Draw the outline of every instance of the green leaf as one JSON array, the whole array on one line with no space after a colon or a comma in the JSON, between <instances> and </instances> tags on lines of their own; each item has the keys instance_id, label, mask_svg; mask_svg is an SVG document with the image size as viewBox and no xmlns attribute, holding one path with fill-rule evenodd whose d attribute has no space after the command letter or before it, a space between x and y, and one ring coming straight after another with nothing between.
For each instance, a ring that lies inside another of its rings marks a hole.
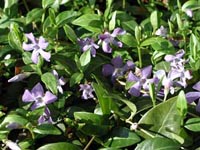
<instances>
[{"instance_id":1,"label":"green leaf","mask_svg":"<svg viewBox=\"0 0 200 150\"><path fill-rule=\"evenodd\" d=\"M154 68L156 70L163 70L167 72L170 70L170 63L165 61L160 61L162 62L157 63Z\"/></svg>"},{"instance_id":2,"label":"green leaf","mask_svg":"<svg viewBox=\"0 0 200 150\"><path fill-rule=\"evenodd\" d=\"M72 22L72 24L83 27L84 28L87 30L88 30L92 32L101 33L102 24L101 17L99 15L95 14L86 14L84 15L83 15L78 18Z\"/></svg>"},{"instance_id":3,"label":"green leaf","mask_svg":"<svg viewBox=\"0 0 200 150\"><path fill-rule=\"evenodd\" d=\"M137 47L137 43L136 39L130 34L128 33L122 36L118 36L118 37L120 40L121 41L125 44L130 47Z\"/></svg>"},{"instance_id":4,"label":"green leaf","mask_svg":"<svg viewBox=\"0 0 200 150\"><path fill-rule=\"evenodd\" d=\"M135 38L136 38L138 45L140 43L141 37L141 27L140 26L136 26L135 29Z\"/></svg>"},{"instance_id":5,"label":"green leaf","mask_svg":"<svg viewBox=\"0 0 200 150\"><path fill-rule=\"evenodd\" d=\"M1 125L5 125L9 123L16 123L22 126L26 125L28 122L28 120L21 116L16 114L10 114L6 116L1 124Z\"/></svg>"},{"instance_id":6,"label":"green leaf","mask_svg":"<svg viewBox=\"0 0 200 150\"><path fill-rule=\"evenodd\" d=\"M70 81L70 87L71 87L76 84L80 83L80 82L84 76L83 73L78 72L76 73L75 73L71 76Z\"/></svg>"},{"instance_id":7,"label":"green leaf","mask_svg":"<svg viewBox=\"0 0 200 150\"><path fill-rule=\"evenodd\" d=\"M17 24L13 23L10 25L10 31L8 35L8 41L10 46L15 49L22 51L21 44L21 36L20 35L21 31L19 30L19 26Z\"/></svg>"},{"instance_id":8,"label":"green leaf","mask_svg":"<svg viewBox=\"0 0 200 150\"><path fill-rule=\"evenodd\" d=\"M52 93L57 95L57 79L56 78L52 73L48 72L44 74L41 76L41 79L42 81L45 85Z\"/></svg>"},{"instance_id":9,"label":"green leaf","mask_svg":"<svg viewBox=\"0 0 200 150\"><path fill-rule=\"evenodd\" d=\"M81 66L86 66L91 60L91 51L89 48L87 51L83 52L81 56L80 57L80 62Z\"/></svg>"},{"instance_id":10,"label":"green leaf","mask_svg":"<svg viewBox=\"0 0 200 150\"><path fill-rule=\"evenodd\" d=\"M61 27L68 23L69 23L79 14L75 11L62 11L64 12L59 13L57 17L56 18L56 23L58 27Z\"/></svg>"},{"instance_id":11,"label":"green leaf","mask_svg":"<svg viewBox=\"0 0 200 150\"><path fill-rule=\"evenodd\" d=\"M184 127L191 131L198 132L200 132L200 118L190 118L192 119L188 119L186 122Z\"/></svg>"},{"instance_id":12,"label":"green leaf","mask_svg":"<svg viewBox=\"0 0 200 150\"><path fill-rule=\"evenodd\" d=\"M181 90L178 96L177 103L177 108L180 114L183 118L186 116L187 112L187 102L184 91L182 90Z\"/></svg>"},{"instance_id":13,"label":"green leaf","mask_svg":"<svg viewBox=\"0 0 200 150\"><path fill-rule=\"evenodd\" d=\"M174 46L170 46L171 45L173 44L168 43L170 42L165 39L161 37L151 37L146 39L141 42L141 46L148 46L156 43L160 43L161 47L162 47L161 43L164 42L166 43L167 41L167 46L168 44L170 48L171 47L172 47Z\"/></svg>"},{"instance_id":14,"label":"green leaf","mask_svg":"<svg viewBox=\"0 0 200 150\"><path fill-rule=\"evenodd\" d=\"M66 35L70 41L71 40L73 43L74 44L78 43L77 42L77 37L74 31L71 27L66 24L63 26L63 30L64 29Z\"/></svg>"},{"instance_id":15,"label":"green leaf","mask_svg":"<svg viewBox=\"0 0 200 150\"><path fill-rule=\"evenodd\" d=\"M151 150L179 150L180 148L180 144L177 143L171 140L166 138L156 137L155 138L144 140L142 143L138 144L138 145L135 150L148 150L146 149Z\"/></svg>"},{"instance_id":16,"label":"green leaf","mask_svg":"<svg viewBox=\"0 0 200 150\"><path fill-rule=\"evenodd\" d=\"M139 142L140 142L140 137L136 134L128 129L124 127L117 127L112 130L112 131L109 135L110 139L109 137L104 144L105 147L109 147L120 148L130 146Z\"/></svg>"},{"instance_id":17,"label":"green leaf","mask_svg":"<svg viewBox=\"0 0 200 150\"><path fill-rule=\"evenodd\" d=\"M51 124L42 124L33 129L33 132L40 134L51 135L60 135L61 133L61 131L56 127Z\"/></svg>"},{"instance_id":18,"label":"green leaf","mask_svg":"<svg viewBox=\"0 0 200 150\"><path fill-rule=\"evenodd\" d=\"M56 0L42 0L42 6L44 9L52 5L55 1Z\"/></svg>"},{"instance_id":19,"label":"green leaf","mask_svg":"<svg viewBox=\"0 0 200 150\"><path fill-rule=\"evenodd\" d=\"M116 12L117 11L113 12L112 17L109 23L109 30L111 31L115 29L116 19Z\"/></svg>"},{"instance_id":20,"label":"green leaf","mask_svg":"<svg viewBox=\"0 0 200 150\"><path fill-rule=\"evenodd\" d=\"M160 27L160 16L158 11L156 10L152 12L150 16L150 20L151 24L153 27L154 31L158 28Z\"/></svg>"},{"instance_id":21,"label":"green leaf","mask_svg":"<svg viewBox=\"0 0 200 150\"><path fill-rule=\"evenodd\" d=\"M42 8L37 8L33 9L27 13L26 20L26 24L31 24L29 23L40 21L44 11Z\"/></svg>"},{"instance_id":22,"label":"green leaf","mask_svg":"<svg viewBox=\"0 0 200 150\"><path fill-rule=\"evenodd\" d=\"M114 105L112 100L109 96L109 93L108 92L103 85L99 79L98 80L96 76L95 78L98 83L99 84L95 83L92 83L92 85L94 89L96 94L99 101L100 106L102 110L103 114L110 114L112 109L113 104Z\"/></svg>"},{"instance_id":23,"label":"green leaf","mask_svg":"<svg viewBox=\"0 0 200 150\"><path fill-rule=\"evenodd\" d=\"M175 138L174 135L175 134L179 135L181 128L182 117L181 116L178 112L176 104L177 104L177 97L174 97L158 105L150 110L140 119L139 124L142 125L146 126L147 127L143 130L152 131L151 135L158 136L162 135L173 139ZM140 135L146 138L148 137L148 135L141 132L139 132Z\"/></svg>"},{"instance_id":24,"label":"green leaf","mask_svg":"<svg viewBox=\"0 0 200 150\"><path fill-rule=\"evenodd\" d=\"M95 114L86 112L75 112L74 115L75 119L79 122L81 122L82 123L79 123L79 127L80 131L81 131L85 134L88 135L101 136L107 134L110 128L111 128L111 124L110 126L109 123L110 122L108 118L109 117L107 117L100 115Z\"/></svg>"},{"instance_id":25,"label":"green leaf","mask_svg":"<svg viewBox=\"0 0 200 150\"><path fill-rule=\"evenodd\" d=\"M183 30L184 26L183 28L183 23L179 14L177 13L176 15L178 27L179 30Z\"/></svg>"},{"instance_id":26,"label":"green leaf","mask_svg":"<svg viewBox=\"0 0 200 150\"><path fill-rule=\"evenodd\" d=\"M57 142L59 143L55 143L47 144L37 149L38 150L65 150L63 149L70 150L81 150L79 147L73 144L65 142Z\"/></svg>"}]
</instances>

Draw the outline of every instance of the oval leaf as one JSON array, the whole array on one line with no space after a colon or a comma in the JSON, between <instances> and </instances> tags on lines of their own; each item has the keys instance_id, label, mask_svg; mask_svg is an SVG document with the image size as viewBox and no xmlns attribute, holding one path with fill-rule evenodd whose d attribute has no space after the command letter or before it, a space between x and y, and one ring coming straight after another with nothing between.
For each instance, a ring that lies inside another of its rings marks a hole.
<instances>
[{"instance_id":1,"label":"oval leaf","mask_svg":"<svg viewBox=\"0 0 200 150\"><path fill-rule=\"evenodd\" d=\"M60 135L61 133L61 131L57 128L51 124L42 124L33 129L33 132L40 134L43 134L48 135L46 134L51 135Z\"/></svg>"},{"instance_id":2,"label":"oval leaf","mask_svg":"<svg viewBox=\"0 0 200 150\"><path fill-rule=\"evenodd\" d=\"M81 150L79 147L73 144L72 144L65 142L57 142L59 143L55 143L47 144L37 149L38 150L66 150L64 149L69 150Z\"/></svg>"},{"instance_id":3,"label":"oval leaf","mask_svg":"<svg viewBox=\"0 0 200 150\"><path fill-rule=\"evenodd\" d=\"M48 89L54 94L57 94L57 81L54 75L53 74L48 72L48 73L43 74L41 77L42 82L43 82Z\"/></svg>"}]
</instances>

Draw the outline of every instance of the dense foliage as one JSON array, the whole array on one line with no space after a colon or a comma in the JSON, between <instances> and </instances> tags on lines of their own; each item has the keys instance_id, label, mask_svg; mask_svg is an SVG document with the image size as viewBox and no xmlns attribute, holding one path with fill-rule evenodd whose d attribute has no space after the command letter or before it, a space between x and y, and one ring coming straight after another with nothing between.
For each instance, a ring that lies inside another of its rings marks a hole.
<instances>
[{"instance_id":1,"label":"dense foliage","mask_svg":"<svg viewBox=\"0 0 200 150\"><path fill-rule=\"evenodd\" d=\"M1 0L0 5L0 124L0 131L1 149L21 150L29 149L48 150L62 150L66 149L75 150L130 150L156 150L160 149L169 150L185 150L200 149L199 139L200 125L200 31L199 25L200 21L200 0L134 0L23 0Z\"/></svg>"}]
</instances>

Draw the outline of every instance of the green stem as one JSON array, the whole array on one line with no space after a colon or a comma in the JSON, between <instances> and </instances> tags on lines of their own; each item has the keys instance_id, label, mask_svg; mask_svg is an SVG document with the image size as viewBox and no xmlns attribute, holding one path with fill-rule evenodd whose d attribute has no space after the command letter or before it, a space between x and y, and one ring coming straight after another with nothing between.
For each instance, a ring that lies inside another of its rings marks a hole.
<instances>
[{"instance_id":1,"label":"green stem","mask_svg":"<svg viewBox=\"0 0 200 150\"><path fill-rule=\"evenodd\" d=\"M139 62L139 67L142 68L142 59L141 50L139 46L137 48L138 52Z\"/></svg>"},{"instance_id":2,"label":"green stem","mask_svg":"<svg viewBox=\"0 0 200 150\"><path fill-rule=\"evenodd\" d=\"M27 12L31 11L30 10L26 1L27 0L23 0L23 3Z\"/></svg>"}]
</instances>

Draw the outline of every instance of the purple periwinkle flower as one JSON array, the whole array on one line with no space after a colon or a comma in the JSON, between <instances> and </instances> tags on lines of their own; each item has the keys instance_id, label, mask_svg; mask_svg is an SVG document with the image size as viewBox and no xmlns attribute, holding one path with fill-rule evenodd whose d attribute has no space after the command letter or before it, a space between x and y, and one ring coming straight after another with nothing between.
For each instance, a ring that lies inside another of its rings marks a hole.
<instances>
[{"instance_id":1,"label":"purple periwinkle flower","mask_svg":"<svg viewBox=\"0 0 200 150\"><path fill-rule=\"evenodd\" d=\"M167 35L167 29L163 27L165 26L161 26L160 28L156 30L155 35L162 36L162 37L166 37Z\"/></svg>"},{"instance_id":2,"label":"purple periwinkle flower","mask_svg":"<svg viewBox=\"0 0 200 150\"><path fill-rule=\"evenodd\" d=\"M197 111L200 112L200 81L196 83L192 88L198 91L194 92L190 92L186 93L186 98L189 104L190 103L191 103L195 101L196 100L198 100L196 108Z\"/></svg>"},{"instance_id":3,"label":"purple periwinkle flower","mask_svg":"<svg viewBox=\"0 0 200 150\"><path fill-rule=\"evenodd\" d=\"M115 38L119 35L124 35L126 33L123 29L119 28L116 28L112 33L106 32L103 34L99 35L99 39L100 39L98 43L102 43L102 48L105 53L111 53L112 51L111 45L114 45L118 47L122 47L123 46L122 42L115 40Z\"/></svg>"},{"instance_id":4,"label":"purple periwinkle flower","mask_svg":"<svg viewBox=\"0 0 200 150\"><path fill-rule=\"evenodd\" d=\"M60 77L60 79L56 70L53 70L52 72L55 77L57 81L57 88L60 93L63 94L63 91L62 86L66 84L66 82L63 76Z\"/></svg>"},{"instance_id":5,"label":"purple periwinkle flower","mask_svg":"<svg viewBox=\"0 0 200 150\"><path fill-rule=\"evenodd\" d=\"M123 61L121 57L122 56L118 56L116 57L111 60L111 64L107 64L103 65L102 72L104 76L110 76L110 75L112 76L111 79L113 83L116 78L124 75L126 71L133 69L135 66L135 65L132 61L128 60L125 65L123 65Z\"/></svg>"},{"instance_id":6,"label":"purple periwinkle flower","mask_svg":"<svg viewBox=\"0 0 200 150\"><path fill-rule=\"evenodd\" d=\"M39 117L38 122L39 126L41 124L49 123L47 124L52 124L53 123L53 119L52 121L50 110L46 107L43 114Z\"/></svg>"},{"instance_id":7,"label":"purple periwinkle flower","mask_svg":"<svg viewBox=\"0 0 200 150\"><path fill-rule=\"evenodd\" d=\"M84 52L88 50L92 51L91 52L91 55L94 57L96 57L96 49L97 49L100 47L96 44L95 44L93 39L89 38L85 38L83 39L78 39L78 42L80 46L82 51Z\"/></svg>"},{"instance_id":8,"label":"purple periwinkle flower","mask_svg":"<svg viewBox=\"0 0 200 150\"><path fill-rule=\"evenodd\" d=\"M82 91L82 96L81 97L86 100L92 98L94 98L94 96L92 92L94 91L93 87L89 84L80 84L80 91Z\"/></svg>"},{"instance_id":9,"label":"purple periwinkle flower","mask_svg":"<svg viewBox=\"0 0 200 150\"><path fill-rule=\"evenodd\" d=\"M25 51L33 51L32 54L31 58L34 63L37 64L38 62L39 53L46 61L48 61L49 63L51 55L49 52L45 52L44 49L46 49L48 45L48 41L47 43L44 38L41 36L40 35L39 39L36 39L32 33L28 33L30 34L25 34L25 36L29 39L31 43L25 43L24 41L22 46Z\"/></svg>"},{"instance_id":10,"label":"purple periwinkle flower","mask_svg":"<svg viewBox=\"0 0 200 150\"><path fill-rule=\"evenodd\" d=\"M46 106L48 104L52 103L57 100L57 97L50 92L48 90L45 94L44 91L44 90L41 84L39 83L35 85L31 91L30 91L26 89L22 97L22 101L25 102L34 102L34 103L31 108L31 110L33 110L40 107Z\"/></svg>"},{"instance_id":11,"label":"purple periwinkle flower","mask_svg":"<svg viewBox=\"0 0 200 150\"><path fill-rule=\"evenodd\" d=\"M8 80L8 82L17 82L21 81L26 78L30 76L32 74L28 72L24 72L26 73L21 73L16 75Z\"/></svg>"},{"instance_id":12,"label":"purple periwinkle flower","mask_svg":"<svg viewBox=\"0 0 200 150\"><path fill-rule=\"evenodd\" d=\"M151 76L152 68L152 66L148 66L146 67L141 69L137 68L136 67L135 74L131 71L129 73L127 79L128 82L134 82L134 85L130 88L128 92L132 95L137 97L140 96L141 90L146 83L148 78Z\"/></svg>"}]
</instances>

